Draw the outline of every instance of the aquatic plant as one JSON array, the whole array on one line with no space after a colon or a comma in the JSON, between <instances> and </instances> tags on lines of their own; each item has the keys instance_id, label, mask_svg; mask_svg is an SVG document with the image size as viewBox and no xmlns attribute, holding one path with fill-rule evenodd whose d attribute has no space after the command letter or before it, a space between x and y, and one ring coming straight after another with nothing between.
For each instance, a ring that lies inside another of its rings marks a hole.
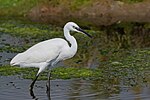
<instances>
[{"instance_id":1,"label":"aquatic plant","mask_svg":"<svg viewBox=\"0 0 150 100\"><path fill-rule=\"evenodd\" d=\"M145 47L149 44L148 32L145 37L143 37L144 42L134 44L134 35L132 36L129 34L133 32L134 27L144 27L145 30L149 30L149 24L143 24L145 25L134 23L120 23L109 27L101 28L101 31L89 30L85 30L89 33L94 37L90 39L85 38L82 34L76 34L72 33L77 39L77 41L81 41L79 43L80 50L79 48L77 55L72 59L68 60L64 62L65 66L72 66L68 68L59 68L53 69L52 76L53 79L59 78L64 79L72 78L99 79L116 79L120 78L121 79L135 78L136 75L136 80L140 80L137 77L141 77L146 81L149 79L144 75L148 76L149 74L148 70L150 65L149 61L150 57L150 49L148 48L134 49L138 47ZM3 48L0 48L0 51L15 52L20 52L25 50L37 42L51 38L58 37L63 37L62 28L44 24L33 23L25 21L16 20L8 19L4 19L0 21L0 32L4 34L8 34L16 37L24 39L30 41L22 45L16 46L8 44L3 46ZM24 78L30 79L34 78L37 71L37 69L27 68L22 69L17 67L4 66L0 68L0 75L20 75ZM39 79L47 79L47 74L48 73L44 72ZM94 69L87 69L89 68L93 68L93 66L98 68ZM29 42L32 40L31 45ZM145 46L144 43L148 43ZM122 32L124 33L122 37ZM119 31L123 29L123 31Z\"/></svg>"},{"instance_id":2,"label":"aquatic plant","mask_svg":"<svg viewBox=\"0 0 150 100\"><path fill-rule=\"evenodd\" d=\"M86 68L79 68L71 67L67 68L59 67L60 68L56 68L52 70L52 77L50 78L55 79L63 79L78 78L85 78L100 77L101 75L101 70L97 69L91 69L93 70ZM27 79L31 79L35 78L35 76L38 70L37 68L21 68L17 67L5 66L1 66L0 69L0 75L7 76L16 75L20 75L24 78ZM40 75L38 79L41 80L47 80L47 75L48 71L46 71Z\"/></svg>"},{"instance_id":3,"label":"aquatic plant","mask_svg":"<svg viewBox=\"0 0 150 100\"><path fill-rule=\"evenodd\" d=\"M145 49L125 50L121 50L117 52L115 51L110 54L111 53L104 51L106 52L102 55L105 55L110 58L104 61L102 59L101 61L98 68L90 69L92 68L85 68L84 66L80 67L67 67L69 68L63 67L59 67L52 70L52 79L66 79L75 78L92 79L96 80L98 79L102 80L108 78L113 80L114 78L118 80L119 79L126 79L124 80L133 79L139 82L148 81L149 79L150 78L146 76L150 74L149 69L150 71L150 61L149 63L150 55L150 49L149 48ZM0 69L0 75L8 76L11 75L20 75L24 78L29 79L33 79L38 70L39 69L33 68L24 68L5 66L1 66ZM39 78L40 80L47 79L47 71L43 72ZM78 65L80 65L79 63Z\"/></svg>"},{"instance_id":4,"label":"aquatic plant","mask_svg":"<svg viewBox=\"0 0 150 100\"><path fill-rule=\"evenodd\" d=\"M1 23L0 21L0 32L7 33L8 33L14 36L18 36L20 37L34 39L38 38L38 40L41 39L42 41L43 37L45 40L47 36L47 39L52 38L50 37L55 36L60 35L61 37L60 33L60 29L56 31L56 29L59 29L57 28L52 28L52 26L48 25L40 24L42 25L38 24L33 24L35 23L29 24L28 22L28 24L24 22L19 21L21 20L15 21L17 20L13 20L9 19L11 20L7 20L7 22L5 22L6 20L4 22L4 19Z\"/></svg>"}]
</instances>

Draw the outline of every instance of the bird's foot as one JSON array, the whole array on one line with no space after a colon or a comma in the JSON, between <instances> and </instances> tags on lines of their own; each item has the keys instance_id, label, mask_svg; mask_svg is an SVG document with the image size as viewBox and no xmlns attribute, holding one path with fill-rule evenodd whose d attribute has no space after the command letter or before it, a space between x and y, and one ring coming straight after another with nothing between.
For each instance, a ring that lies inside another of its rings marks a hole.
<instances>
[{"instance_id":1,"label":"bird's foot","mask_svg":"<svg viewBox=\"0 0 150 100\"><path fill-rule=\"evenodd\" d=\"M50 86L48 82L46 85L47 90L45 91L48 92L50 91Z\"/></svg>"},{"instance_id":2,"label":"bird's foot","mask_svg":"<svg viewBox=\"0 0 150 100\"><path fill-rule=\"evenodd\" d=\"M33 87L30 86L29 88L30 94L34 100L36 98L33 91Z\"/></svg>"}]
</instances>

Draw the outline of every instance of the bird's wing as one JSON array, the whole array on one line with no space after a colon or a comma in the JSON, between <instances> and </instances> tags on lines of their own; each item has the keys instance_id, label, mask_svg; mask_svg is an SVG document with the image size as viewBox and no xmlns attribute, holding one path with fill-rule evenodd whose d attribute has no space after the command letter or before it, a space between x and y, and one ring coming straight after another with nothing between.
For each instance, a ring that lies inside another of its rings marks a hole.
<instances>
[{"instance_id":1,"label":"bird's wing","mask_svg":"<svg viewBox=\"0 0 150 100\"><path fill-rule=\"evenodd\" d=\"M40 49L38 49L38 50L31 53L30 52L28 53L25 52L24 55L24 59L23 57L22 62L27 63L36 63L47 62L52 60L56 58L58 55L60 51L60 50L57 49L57 51L50 50L48 51L42 48Z\"/></svg>"},{"instance_id":2,"label":"bird's wing","mask_svg":"<svg viewBox=\"0 0 150 100\"><path fill-rule=\"evenodd\" d=\"M38 63L51 61L52 60L57 58L60 53L62 49L64 46L68 46L68 44L64 39L56 38L57 39L46 40L48 41L41 42L33 46L24 52L19 54L17 55L19 56L13 57L15 58L11 60L14 62L27 63L29 64L30 63Z\"/></svg>"},{"instance_id":3,"label":"bird's wing","mask_svg":"<svg viewBox=\"0 0 150 100\"><path fill-rule=\"evenodd\" d=\"M48 40L38 44L32 47L25 52L26 55L26 52L28 56L26 60L28 63L37 62L35 63L41 62L45 62L50 61L56 58L60 53L63 47L67 45L66 43L67 42L62 39L57 38L57 39Z\"/></svg>"}]
</instances>

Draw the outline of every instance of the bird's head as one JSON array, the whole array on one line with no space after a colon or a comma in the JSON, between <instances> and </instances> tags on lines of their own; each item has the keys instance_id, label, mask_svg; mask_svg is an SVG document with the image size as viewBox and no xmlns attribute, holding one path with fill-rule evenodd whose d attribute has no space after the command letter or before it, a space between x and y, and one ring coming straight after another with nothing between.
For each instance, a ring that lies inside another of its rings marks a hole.
<instances>
[{"instance_id":1,"label":"bird's head","mask_svg":"<svg viewBox=\"0 0 150 100\"><path fill-rule=\"evenodd\" d=\"M76 23L72 22L68 22L64 27L64 29L68 29L68 30L77 32L85 34L91 38L92 38L92 36L79 27Z\"/></svg>"}]
</instances>

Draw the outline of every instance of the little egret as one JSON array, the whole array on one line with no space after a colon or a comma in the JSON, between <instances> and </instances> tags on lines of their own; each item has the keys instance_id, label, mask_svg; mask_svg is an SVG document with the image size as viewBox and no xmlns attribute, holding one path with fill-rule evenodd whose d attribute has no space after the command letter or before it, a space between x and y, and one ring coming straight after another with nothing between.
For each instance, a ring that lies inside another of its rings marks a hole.
<instances>
[{"instance_id":1,"label":"little egret","mask_svg":"<svg viewBox=\"0 0 150 100\"><path fill-rule=\"evenodd\" d=\"M90 35L81 29L76 23L72 22L68 22L64 27L63 29L64 33L65 39L59 38L50 39L36 44L25 51L25 52L17 54L11 61L10 64L11 66L15 66L16 65L22 67L35 67L39 68L39 69L35 78L31 84L30 86L30 90L32 90L35 83L40 73L44 71L47 68L51 69L56 64L59 62L72 57L76 54L77 50L77 44L76 39L72 36L70 35L70 31L80 32L81 33L85 34L90 37L92 36ZM49 85L50 87L50 70L49 72L48 79ZM71 46L68 45L68 41L71 45Z\"/></svg>"}]
</instances>

